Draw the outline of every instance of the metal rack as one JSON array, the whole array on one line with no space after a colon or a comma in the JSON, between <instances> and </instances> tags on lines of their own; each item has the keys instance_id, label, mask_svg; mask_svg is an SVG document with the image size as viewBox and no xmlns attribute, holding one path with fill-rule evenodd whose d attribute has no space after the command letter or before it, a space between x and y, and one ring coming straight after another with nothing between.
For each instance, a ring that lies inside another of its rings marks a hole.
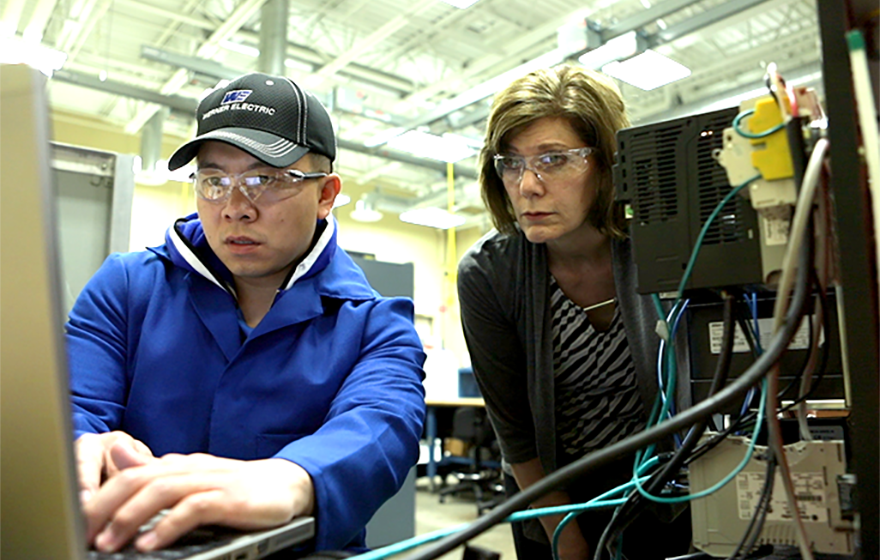
<instances>
[{"instance_id":1,"label":"metal rack","mask_svg":"<svg viewBox=\"0 0 880 560\"><path fill-rule=\"evenodd\" d=\"M844 329L847 341L846 355L848 360L852 390L851 415L851 447L853 451L850 471L857 476L857 503L860 519L860 547L857 557L866 560L880 558L880 525L878 483L878 465L880 461L880 391L880 361L878 315L877 263L874 257L875 235L865 168L859 157L858 129L854 107L854 97L848 51L844 35L850 28L850 18L866 15L877 5L869 1L818 0L818 10L823 52L823 74L829 123L831 190L836 202L836 224L841 253L839 264L844 296L842 303Z\"/></svg>"}]
</instances>

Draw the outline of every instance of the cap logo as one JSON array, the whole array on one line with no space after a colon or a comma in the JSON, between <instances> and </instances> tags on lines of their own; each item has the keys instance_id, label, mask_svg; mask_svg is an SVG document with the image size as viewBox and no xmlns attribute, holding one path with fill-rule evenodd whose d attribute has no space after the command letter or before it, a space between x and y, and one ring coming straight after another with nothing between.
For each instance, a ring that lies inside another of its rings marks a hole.
<instances>
[{"instance_id":1,"label":"cap logo","mask_svg":"<svg viewBox=\"0 0 880 560\"><path fill-rule=\"evenodd\" d=\"M246 100L253 90L234 90L226 93L223 99L220 104L222 105L230 103L238 102L242 102Z\"/></svg>"}]
</instances>

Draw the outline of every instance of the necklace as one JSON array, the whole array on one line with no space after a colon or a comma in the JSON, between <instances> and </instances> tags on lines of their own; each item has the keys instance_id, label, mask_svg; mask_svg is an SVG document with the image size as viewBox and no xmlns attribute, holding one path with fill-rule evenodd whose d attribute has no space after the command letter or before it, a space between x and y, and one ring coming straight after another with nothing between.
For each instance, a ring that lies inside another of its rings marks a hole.
<instances>
[{"instance_id":1,"label":"necklace","mask_svg":"<svg viewBox=\"0 0 880 560\"><path fill-rule=\"evenodd\" d=\"M611 299L581 308L586 312L614 303L616 301L616 297L612 297Z\"/></svg>"}]
</instances>

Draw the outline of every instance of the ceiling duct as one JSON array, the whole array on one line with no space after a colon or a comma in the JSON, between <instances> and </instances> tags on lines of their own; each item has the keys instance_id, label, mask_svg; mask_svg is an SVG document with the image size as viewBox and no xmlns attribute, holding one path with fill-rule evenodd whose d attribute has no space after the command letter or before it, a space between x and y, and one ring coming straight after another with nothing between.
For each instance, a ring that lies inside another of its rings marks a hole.
<instances>
[{"instance_id":1,"label":"ceiling duct","mask_svg":"<svg viewBox=\"0 0 880 560\"><path fill-rule=\"evenodd\" d=\"M260 72L273 75L283 75L285 72L286 42L289 12L288 0L269 0L261 8L258 68Z\"/></svg>"},{"instance_id":2,"label":"ceiling duct","mask_svg":"<svg viewBox=\"0 0 880 560\"><path fill-rule=\"evenodd\" d=\"M141 160L141 170L145 172L155 172L161 156L161 148L164 124L170 112L170 108L164 105L160 110L155 113L147 122L143 128L141 134L141 148L140 152Z\"/></svg>"}]
</instances>

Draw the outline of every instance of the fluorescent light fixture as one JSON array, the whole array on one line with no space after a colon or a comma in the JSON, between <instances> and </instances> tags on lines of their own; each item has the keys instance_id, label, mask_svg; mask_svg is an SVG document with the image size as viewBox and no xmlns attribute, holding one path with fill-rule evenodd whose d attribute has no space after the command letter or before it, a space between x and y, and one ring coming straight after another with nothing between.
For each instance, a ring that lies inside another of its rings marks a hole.
<instances>
[{"instance_id":1,"label":"fluorescent light fixture","mask_svg":"<svg viewBox=\"0 0 880 560\"><path fill-rule=\"evenodd\" d=\"M464 142L454 136L444 137L416 130L411 130L401 135L395 137L386 142L389 148L397 149L421 157L429 158L450 163L456 162L474 155L476 150Z\"/></svg>"},{"instance_id":2,"label":"fluorescent light fixture","mask_svg":"<svg viewBox=\"0 0 880 560\"><path fill-rule=\"evenodd\" d=\"M15 36L0 37L0 63L9 64L25 64L37 69L47 76L51 76L54 71L62 68L67 59L67 54L47 47L39 43L25 41Z\"/></svg>"},{"instance_id":3,"label":"fluorescent light fixture","mask_svg":"<svg viewBox=\"0 0 880 560\"><path fill-rule=\"evenodd\" d=\"M372 204L369 204L366 200L362 199L356 202L354 210L351 210L350 217L356 221L368 223L375 222L381 219L383 217L383 213L373 208Z\"/></svg>"},{"instance_id":4,"label":"fluorescent light fixture","mask_svg":"<svg viewBox=\"0 0 880 560\"><path fill-rule=\"evenodd\" d=\"M229 40L222 41L220 46L228 50L256 58L261 54L259 48L253 46L247 45Z\"/></svg>"},{"instance_id":5,"label":"fluorescent light fixture","mask_svg":"<svg viewBox=\"0 0 880 560\"><path fill-rule=\"evenodd\" d=\"M387 143L392 139L404 133L406 129L402 127L396 127L384 130L368 139L364 143L365 146L371 148L383 145Z\"/></svg>"},{"instance_id":6,"label":"fluorescent light fixture","mask_svg":"<svg viewBox=\"0 0 880 560\"><path fill-rule=\"evenodd\" d=\"M404 222L416 225L431 227L444 230L462 225L466 222L464 217L458 216L443 209L435 207L427 207L405 211L399 215L399 219Z\"/></svg>"},{"instance_id":7,"label":"fluorescent light fixture","mask_svg":"<svg viewBox=\"0 0 880 560\"><path fill-rule=\"evenodd\" d=\"M310 73L314 71L314 67L310 64L289 58L284 60L284 66L291 69Z\"/></svg>"},{"instance_id":8,"label":"fluorescent light fixture","mask_svg":"<svg viewBox=\"0 0 880 560\"><path fill-rule=\"evenodd\" d=\"M197 170L195 164L190 164L172 171L166 171L168 180L183 183L192 183L191 177ZM167 170L167 161L163 160L160 160L160 164Z\"/></svg>"},{"instance_id":9,"label":"fluorescent light fixture","mask_svg":"<svg viewBox=\"0 0 880 560\"><path fill-rule=\"evenodd\" d=\"M598 69L609 63L633 56L639 52L641 45L643 41L635 31L631 31L610 40L598 47L585 53L578 58L579 62L586 67L593 69Z\"/></svg>"},{"instance_id":10,"label":"fluorescent light fixture","mask_svg":"<svg viewBox=\"0 0 880 560\"><path fill-rule=\"evenodd\" d=\"M351 201L351 197L348 195L343 193L339 193L336 197L334 201L333 208L337 208L349 204Z\"/></svg>"},{"instance_id":11,"label":"fluorescent light fixture","mask_svg":"<svg viewBox=\"0 0 880 560\"><path fill-rule=\"evenodd\" d=\"M447 132L442 134L443 138L449 141L458 142L463 145L470 147L474 150L478 151L483 148L483 143L482 139L475 138L453 133Z\"/></svg>"},{"instance_id":12,"label":"fluorescent light fixture","mask_svg":"<svg viewBox=\"0 0 880 560\"><path fill-rule=\"evenodd\" d=\"M602 66L602 72L622 81L639 88L648 91L690 76L691 71L686 67L652 50L648 50L643 53L621 62L616 61Z\"/></svg>"},{"instance_id":13,"label":"fluorescent light fixture","mask_svg":"<svg viewBox=\"0 0 880 560\"><path fill-rule=\"evenodd\" d=\"M465 9L476 3L479 0L441 0L444 2L454 7L461 9Z\"/></svg>"},{"instance_id":14,"label":"fluorescent light fixture","mask_svg":"<svg viewBox=\"0 0 880 560\"><path fill-rule=\"evenodd\" d=\"M134 157L133 167L136 183L151 186L160 186L170 181L174 181L182 183L190 183L192 174L196 171L196 167L191 164L173 171L168 171L168 161L163 159L157 161L154 169L142 169L142 159L139 155Z\"/></svg>"}]
</instances>

